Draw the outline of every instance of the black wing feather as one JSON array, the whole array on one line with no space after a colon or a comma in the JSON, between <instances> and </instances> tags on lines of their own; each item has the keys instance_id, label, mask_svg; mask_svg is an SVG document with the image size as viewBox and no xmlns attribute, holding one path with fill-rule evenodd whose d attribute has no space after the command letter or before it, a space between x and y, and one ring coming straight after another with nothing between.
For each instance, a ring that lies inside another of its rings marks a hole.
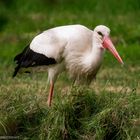
<instances>
[{"instance_id":1,"label":"black wing feather","mask_svg":"<svg viewBox=\"0 0 140 140\"><path fill-rule=\"evenodd\" d=\"M56 60L53 58L49 58L42 54L35 52L34 51L30 49L29 44L21 53L15 56L14 61L16 62L17 66L15 68L15 72L14 70L13 77L15 77L16 76L20 68L25 68L38 66L49 65L56 64Z\"/></svg>"}]
</instances>

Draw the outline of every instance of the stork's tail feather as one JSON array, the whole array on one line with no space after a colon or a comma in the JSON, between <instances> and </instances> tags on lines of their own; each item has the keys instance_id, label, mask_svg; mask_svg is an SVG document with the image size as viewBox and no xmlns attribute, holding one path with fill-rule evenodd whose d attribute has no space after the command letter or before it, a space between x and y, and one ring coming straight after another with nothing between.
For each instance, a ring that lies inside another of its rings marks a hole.
<instances>
[{"instance_id":1,"label":"stork's tail feather","mask_svg":"<svg viewBox=\"0 0 140 140\"><path fill-rule=\"evenodd\" d=\"M39 66L47 65L56 64L56 60L53 58L49 58L46 56L42 54L35 52L34 51L30 49L29 44L21 53L15 56L14 61L16 62L17 66L16 65L15 70L13 74L13 77L15 77L20 69L21 68L26 68L30 67Z\"/></svg>"},{"instance_id":2,"label":"stork's tail feather","mask_svg":"<svg viewBox=\"0 0 140 140\"><path fill-rule=\"evenodd\" d=\"M25 56L25 52L28 50L29 46L28 44L27 48L26 46L23 51L19 54L14 57L14 61L16 62L17 66L16 65L13 75L14 78L16 76L21 66L21 63L23 59Z\"/></svg>"},{"instance_id":3,"label":"stork's tail feather","mask_svg":"<svg viewBox=\"0 0 140 140\"><path fill-rule=\"evenodd\" d=\"M13 76L14 78L17 74L20 68L20 65L17 66L17 68L16 66L13 74Z\"/></svg>"},{"instance_id":4,"label":"stork's tail feather","mask_svg":"<svg viewBox=\"0 0 140 140\"><path fill-rule=\"evenodd\" d=\"M22 52L14 57L14 62L15 60L16 64L18 64L26 51L28 50L29 46L30 45L26 46Z\"/></svg>"}]
</instances>

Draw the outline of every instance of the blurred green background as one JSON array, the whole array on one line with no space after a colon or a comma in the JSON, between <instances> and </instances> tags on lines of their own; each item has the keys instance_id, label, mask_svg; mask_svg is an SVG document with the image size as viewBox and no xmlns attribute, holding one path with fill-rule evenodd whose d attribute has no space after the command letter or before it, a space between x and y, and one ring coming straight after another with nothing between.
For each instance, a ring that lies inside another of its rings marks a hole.
<instances>
[{"instance_id":1,"label":"blurred green background","mask_svg":"<svg viewBox=\"0 0 140 140\"><path fill-rule=\"evenodd\" d=\"M34 36L43 31L49 28L62 25L75 24L82 24L90 28L90 29L94 29L95 25L103 24L111 28L111 34L113 41L118 48L122 57L126 63L138 62L140 58L140 51L139 47L140 43L140 0L106 0L108 1L100 0L40 0L0 0L0 66L5 66L2 64L12 64L14 55L19 52L31 41ZM110 61L114 62L107 58L112 58L113 57L107 54L106 57L107 57L106 61Z\"/></svg>"},{"instance_id":2,"label":"blurred green background","mask_svg":"<svg viewBox=\"0 0 140 140\"><path fill-rule=\"evenodd\" d=\"M30 139L37 140L47 140L65 139L71 140L75 139L92 140L94 139L99 140L139 140L140 136L140 87L140 0L57 0L0 0L0 136L17 136L24 140ZM12 75L15 66L13 59L16 54L22 51L25 46L30 43L34 36L47 29L68 24L82 24L93 30L96 25L103 24L107 26L111 29L111 37L124 62L126 67L121 67L115 59L110 53L106 52L102 68L97 76L96 82L93 82L89 87L81 89L81 87L72 87L70 81L65 73L60 76L56 82L52 108L48 108L46 103L48 94L47 79L47 73L34 73L30 75L25 74L21 75L19 74L16 78L12 79Z\"/></svg>"}]
</instances>

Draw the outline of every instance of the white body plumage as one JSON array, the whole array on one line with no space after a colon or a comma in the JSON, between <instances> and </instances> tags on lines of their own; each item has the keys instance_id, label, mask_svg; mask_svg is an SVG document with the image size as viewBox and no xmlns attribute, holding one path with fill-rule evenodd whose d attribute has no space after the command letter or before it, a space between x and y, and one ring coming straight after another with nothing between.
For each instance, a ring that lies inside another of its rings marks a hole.
<instances>
[{"instance_id":1,"label":"white body plumage","mask_svg":"<svg viewBox=\"0 0 140 140\"><path fill-rule=\"evenodd\" d=\"M96 74L98 71L100 67L103 58L103 54L105 49L109 49L112 54L116 57L120 63L124 63L123 62L121 58L112 43L109 37L110 32L109 28L103 25L96 26L94 30L93 31L81 25L71 25L67 26L62 26L50 29L36 36L28 46L21 53L16 56L15 56L14 60L16 61L17 65L14 72L13 77L15 77L20 69L21 68L33 67L38 66L48 66L48 79L50 83L50 89L48 99L48 105L50 106L51 105L52 95L53 95L54 83L59 73L60 73L65 70L67 70L70 76L74 78L74 80L79 82L90 83L93 78L95 78Z\"/></svg>"},{"instance_id":2,"label":"white body plumage","mask_svg":"<svg viewBox=\"0 0 140 140\"><path fill-rule=\"evenodd\" d=\"M86 81L91 81L94 77L96 74L100 66L103 56L104 49L100 47L101 43L101 40L95 36L94 32L84 26L80 25L73 25L69 26L64 26L58 27L45 31L34 38L30 45L30 48L35 52L43 54L48 57L50 58L54 58L57 62L58 63L54 65L49 68L48 67L49 76L49 80L55 80L57 75L61 72L66 69L69 73L71 77L76 78L76 80L80 80L84 79L85 82ZM86 77L87 80L85 80Z\"/></svg>"}]
</instances>

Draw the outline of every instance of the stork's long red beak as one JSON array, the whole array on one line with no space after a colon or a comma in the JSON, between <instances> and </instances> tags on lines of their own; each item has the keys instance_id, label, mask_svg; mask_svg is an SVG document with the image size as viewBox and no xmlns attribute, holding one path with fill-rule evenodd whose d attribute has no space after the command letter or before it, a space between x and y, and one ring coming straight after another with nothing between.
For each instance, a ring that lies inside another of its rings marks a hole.
<instances>
[{"instance_id":1,"label":"stork's long red beak","mask_svg":"<svg viewBox=\"0 0 140 140\"><path fill-rule=\"evenodd\" d=\"M122 59L117 51L114 46L111 40L108 36L105 36L103 42L103 47L108 49L115 57L120 63L124 64L123 60Z\"/></svg>"}]
</instances>

